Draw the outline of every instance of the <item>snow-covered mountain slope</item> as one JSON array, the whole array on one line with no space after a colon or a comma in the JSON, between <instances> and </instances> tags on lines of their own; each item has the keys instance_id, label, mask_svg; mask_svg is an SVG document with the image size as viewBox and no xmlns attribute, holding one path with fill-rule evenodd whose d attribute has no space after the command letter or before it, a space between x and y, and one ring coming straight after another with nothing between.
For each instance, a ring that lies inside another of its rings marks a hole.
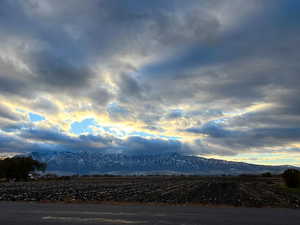
<instances>
[{"instance_id":1,"label":"snow-covered mountain slope","mask_svg":"<svg viewBox=\"0 0 300 225\"><path fill-rule=\"evenodd\" d=\"M153 155L137 155L115 154L104 154L96 152L91 152L82 151L78 152L32 152L30 155L35 159L47 163L47 172L54 172L62 174L200 174L204 175L223 174L261 173L266 172L279 173L288 167L286 166L266 166L250 164L238 162L234 162L212 159L208 159L200 157L183 155L176 153L172 153Z\"/></svg>"}]
</instances>

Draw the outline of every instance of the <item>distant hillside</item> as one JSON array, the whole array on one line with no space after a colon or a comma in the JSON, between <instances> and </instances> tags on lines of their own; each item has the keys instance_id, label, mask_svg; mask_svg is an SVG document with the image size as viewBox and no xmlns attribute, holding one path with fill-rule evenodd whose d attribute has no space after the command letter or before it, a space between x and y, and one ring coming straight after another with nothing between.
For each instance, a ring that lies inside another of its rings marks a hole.
<instances>
[{"instance_id":1,"label":"distant hillside","mask_svg":"<svg viewBox=\"0 0 300 225\"><path fill-rule=\"evenodd\" d=\"M96 152L90 152L82 151L80 152L32 152L30 155L35 159L44 162L48 164L47 171L62 174L117 174L121 175L140 174L189 174L210 175L231 174L229 175L246 174L254 174L266 172L276 173L280 173L290 166L266 166L220 160L203 158L204 157L189 156L173 153L153 155L137 155L115 154L104 154Z\"/></svg>"}]
</instances>

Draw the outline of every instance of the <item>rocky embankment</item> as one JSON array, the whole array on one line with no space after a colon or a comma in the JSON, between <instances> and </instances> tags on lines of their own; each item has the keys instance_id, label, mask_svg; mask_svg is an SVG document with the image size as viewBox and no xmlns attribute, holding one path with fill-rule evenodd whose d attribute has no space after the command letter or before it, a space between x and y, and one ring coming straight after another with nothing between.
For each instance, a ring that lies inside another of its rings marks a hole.
<instances>
[{"instance_id":1,"label":"rocky embankment","mask_svg":"<svg viewBox=\"0 0 300 225\"><path fill-rule=\"evenodd\" d=\"M25 182L4 182L0 183L0 200L5 201L50 201L79 202L83 201L92 202L129 202L152 203L185 204L197 204L220 205L255 207L281 207L300 208L300 192L296 191L290 191L279 186L283 184L280 177L272 177L268 178L262 177L194 177L150 176L148 177L85 177L66 179L44 180Z\"/></svg>"}]
</instances>

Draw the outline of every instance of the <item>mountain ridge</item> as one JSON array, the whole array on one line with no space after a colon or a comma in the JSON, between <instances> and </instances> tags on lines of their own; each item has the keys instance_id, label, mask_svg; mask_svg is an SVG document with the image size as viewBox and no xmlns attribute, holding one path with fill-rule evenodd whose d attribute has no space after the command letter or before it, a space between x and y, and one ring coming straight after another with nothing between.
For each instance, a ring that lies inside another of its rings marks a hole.
<instances>
[{"instance_id":1,"label":"mountain ridge","mask_svg":"<svg viewBox=\"0 0 300 225\"><path fill-rule=\"evenodd\" d=\"M133 155L118 153L105 153L82 151L76 152L72 152L33 152L28 155L39 161L47 163L47 172L54 172L60 174L103 174L126 175L138 175L161 174L174 174L217 175L225 174L227 175L250 174L255 174L267 172L276 173L280 173L288 168L292 168L294 166L272 166L252 164L241 162L235 162L216 159L210 159L197 156L185 155L177 153L172 153Z\"/></svg>"}]
</instances>

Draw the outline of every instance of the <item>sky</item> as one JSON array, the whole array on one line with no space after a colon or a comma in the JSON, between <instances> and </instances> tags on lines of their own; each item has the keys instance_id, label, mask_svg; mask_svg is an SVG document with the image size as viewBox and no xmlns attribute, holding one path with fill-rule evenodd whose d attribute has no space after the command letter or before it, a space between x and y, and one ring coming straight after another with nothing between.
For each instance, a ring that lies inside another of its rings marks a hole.
<instances>
[{"instance_id":1,"label":"sky","mask_svg":"<svg viewBox=\"0 0 300 225\"><path fill-rule=\"evenodd\" d=\"M221 159L268 165L288 164L300 167L300 1L292 0L150 0L63 0L0 0L0 155L21 154L34 151L95 151L107 153L142 154L157 154L171 152Z\"/></svg>"}]
</instances>

